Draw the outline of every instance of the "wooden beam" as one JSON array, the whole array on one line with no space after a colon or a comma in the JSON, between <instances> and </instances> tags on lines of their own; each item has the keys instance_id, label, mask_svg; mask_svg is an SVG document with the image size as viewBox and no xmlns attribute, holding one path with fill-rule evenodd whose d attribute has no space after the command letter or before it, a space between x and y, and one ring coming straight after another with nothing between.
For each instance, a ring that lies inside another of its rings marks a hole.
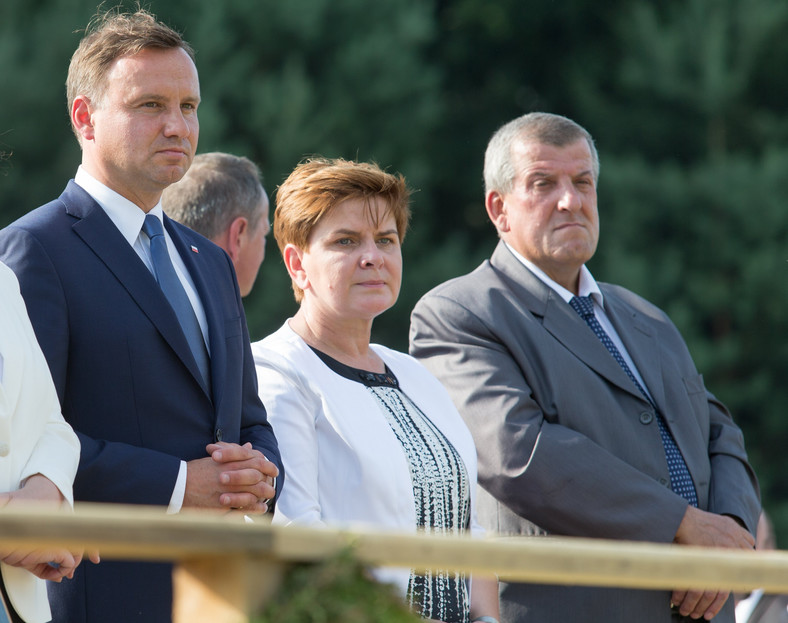
<instances>
[{"instance_id":1,"label":"wooden beam","mask_svg":"<svg viewBox=\"0 0 788 623\"><path fill-rule=\"evenodd\" d=\"M351 545L356 556L363 562L374 565L403 566L419 569L434 568L454 568L468 571L497 573L501 579L526 582L653 589L708 588L743 591L759 588L776 593L788 592L788 553L780 551L751 551L715 549L651 543L560 537L489 537L485 539L457 538L410 534L331 532L327 534L299 527L274 528L271 553L281 559L308 561L318 559L338 550L342 544Z\"/></svg>"},{"instance_id":2,"label":"wooden beam","mask_svg":"<svg viewBox=\"0 0 788 623\"><path fill-rule=\"evenodd\" d=\"M359 559L368 564L425 568L450 568L497 573L507 580L544 583L627 587L651 589L692 588L717 588L746 591L759 587L773 593L788 593L788 552L754 552L685 547L679 545L552 537L454 538L423 535L273 526L265 519L256 519L253 523L208 513L185 513L168 517L160 508L100 505L78 505L74 514L54 513L37 509L5 509L0 512L0 546L13 544L82 546L99 549L104 559L167 560L190 563L193 577L205 577L198 565L214 565L226 558L230 572L245 576L249 565L284 564L299 561L317 561L351 545Z\"/></svg>"},{"instance_id":3,"label":"wooden beam","mask_svg":"<svg viewBox=\"0 0 788 623\"><path fill-rule=\"evenodd\" d=\"M266 600L274 595L281 585L287 566L280 561L255 559L240 555L212 556L182 560L174 571L173 580L174 597L173 604L173 623L247 623L253 615L260 612Z\"/></svg>"}]
</instances>

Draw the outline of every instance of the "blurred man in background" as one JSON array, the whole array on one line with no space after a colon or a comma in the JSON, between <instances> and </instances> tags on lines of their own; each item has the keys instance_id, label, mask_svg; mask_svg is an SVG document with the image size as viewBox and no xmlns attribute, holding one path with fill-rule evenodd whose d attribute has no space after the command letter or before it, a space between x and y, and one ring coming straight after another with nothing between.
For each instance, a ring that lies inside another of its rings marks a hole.
<instances>
[{"instance_id":1,"label":"blurred man in background","mask_svg":"<svg viewBox=\"0 0 788 623\"><path fill-rule=\"evenodd\" d=\"M266 237L270 230L268 218L269 200L260 180L260 172L256 165L247 158L219 152L196 155L190 168L181 180L165 189L162 196L163 210L171 217L206 237L226 251L232 260L237 276L241 296L247 296L252 288L265 254Z\"/></svg>"}]
</instances>

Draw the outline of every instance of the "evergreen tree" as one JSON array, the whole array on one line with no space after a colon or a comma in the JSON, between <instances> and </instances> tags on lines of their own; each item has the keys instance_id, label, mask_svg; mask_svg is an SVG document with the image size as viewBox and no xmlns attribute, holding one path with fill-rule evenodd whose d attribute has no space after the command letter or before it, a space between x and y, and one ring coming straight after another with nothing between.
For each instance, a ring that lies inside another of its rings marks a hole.
<instances>
[{"instance_id":1,"label":"evergreen tree","mask_svg":"<svg viewBox=\"0 0 788 623\"><path fill-rule=\"evenodd\" d=\"M782 414L788 392L781 380L788 365L788 345L783 344L788 238L781 191L788 164L788 78L787 4L782 0L612 0L533 0L387 0L381 3L364 0L226 0L148 0L142 4L185 35L196 50L202 90L200 151L222 150L250 157L261 166L269 195L300 160L310 153L373 161L405 175L415 190L413 227L404 245L404 284L399 303L375 322L375 340L405 350L409 315L415 301L432 285L468 271L489 255L497 239L483 207L482 160L487 140L497 127L520 114L538 109L566 115L580 122L596 137L603 165L599 194L602 238L591 267L598 279L621 283L666 309L685 336L709 387L729 406L740 423L780 539L788 537L788 465L782 451L788 420ZM81 159L69 127L64 90L68 61L99 0L5 0L0 5L0 152L12 153L0 166L0 226L58 195ZM287 276L273 242L255 289L245 303L253 340L277 328L295 309ZM120 0L120 6L133 10L136 0Z\"/></svg>"},{"instance_id":2,"label":"evergreen tree","mask_svg":"<svg viewBox=\"0 0 788 623\"><path fill-rule=\"evenodd\" d=\"M776 66L786 64L788 51L780 36L788 20L788 4L771 0L691 0L658 4L633 2L617 23L623 54L613 69L615 88L605 94L589 85L584 98L602 133L593 129L603 154L600 190L601 244L592 266L598 278L623 283L665 308L686 338L709 388L728 406L745 433L745 441L762 485L763 502L775 521L778 536L788 534L788 462L781 448L788 428L783 412L788 393L782 378L788 366L788 347L780 342L787 325L783 309L788 301L788 225L780 192L788 165L788 139L783 108L764 87Z\"/></svg>"}]
</instances>

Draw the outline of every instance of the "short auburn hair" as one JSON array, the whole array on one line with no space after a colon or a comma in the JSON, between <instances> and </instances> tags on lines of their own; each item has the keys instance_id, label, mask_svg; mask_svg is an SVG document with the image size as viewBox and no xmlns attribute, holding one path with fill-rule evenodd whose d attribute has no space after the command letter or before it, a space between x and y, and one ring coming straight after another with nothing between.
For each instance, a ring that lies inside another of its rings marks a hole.
<instances>
[{"instance_id":1,"label":"short auburn hair","mask_svg":"<svg viewBox=\"0 0 788 623\"><path fill-rule=\"evenodd\" d=\"M299 164L276 191L276 206L274 217L273 233L281 253L289 243L308 251L310 235L317 224L337 205L347 200L361 199L368 202L374 198L382 200L387 207L385 215L391 214L394 218L400 242L404 240L410 217L410 192L403 175L384 172L377 164L319 157L313 157ZM302 301L303 291L293 283L296 302Z\"/></svg>"}]
</instances>

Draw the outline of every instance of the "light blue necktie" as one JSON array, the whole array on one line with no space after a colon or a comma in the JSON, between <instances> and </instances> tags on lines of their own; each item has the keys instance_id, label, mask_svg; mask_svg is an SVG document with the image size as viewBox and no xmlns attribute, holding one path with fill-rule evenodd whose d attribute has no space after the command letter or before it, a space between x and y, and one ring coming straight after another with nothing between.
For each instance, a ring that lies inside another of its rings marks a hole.
<instances>
[{"instance_id":1,"label":"light blue necktie","mask_svg":"<svg viewBox=\"0 0 788 623\"><path fill-rule=\"evenodd\" d=\"M698 506L697 494L692 479L685 461L675 441L662 416L651 398L634 375L618 349L597 319L594 313L593 301L590 296L580 297L575 296L570 301L570 306L585 320L588 325L654 409L667 461L671 482L672 490L686 499L694 506Z\"/></svg>"},{"instance_id":2,"label":"light blue necktie","mask_svg":"<svg viewBox=\"0 0 788 623\"><path fill-rule=\"evenodd\" d=\"M210 363L205 341L192 305L176 273L168 251L161 221L155 215L147 214L142 229L150 237L150 248L155 277L168 301L175 312L193 355L207 387L210 387Z\"/></svg>"}]
</instances>

